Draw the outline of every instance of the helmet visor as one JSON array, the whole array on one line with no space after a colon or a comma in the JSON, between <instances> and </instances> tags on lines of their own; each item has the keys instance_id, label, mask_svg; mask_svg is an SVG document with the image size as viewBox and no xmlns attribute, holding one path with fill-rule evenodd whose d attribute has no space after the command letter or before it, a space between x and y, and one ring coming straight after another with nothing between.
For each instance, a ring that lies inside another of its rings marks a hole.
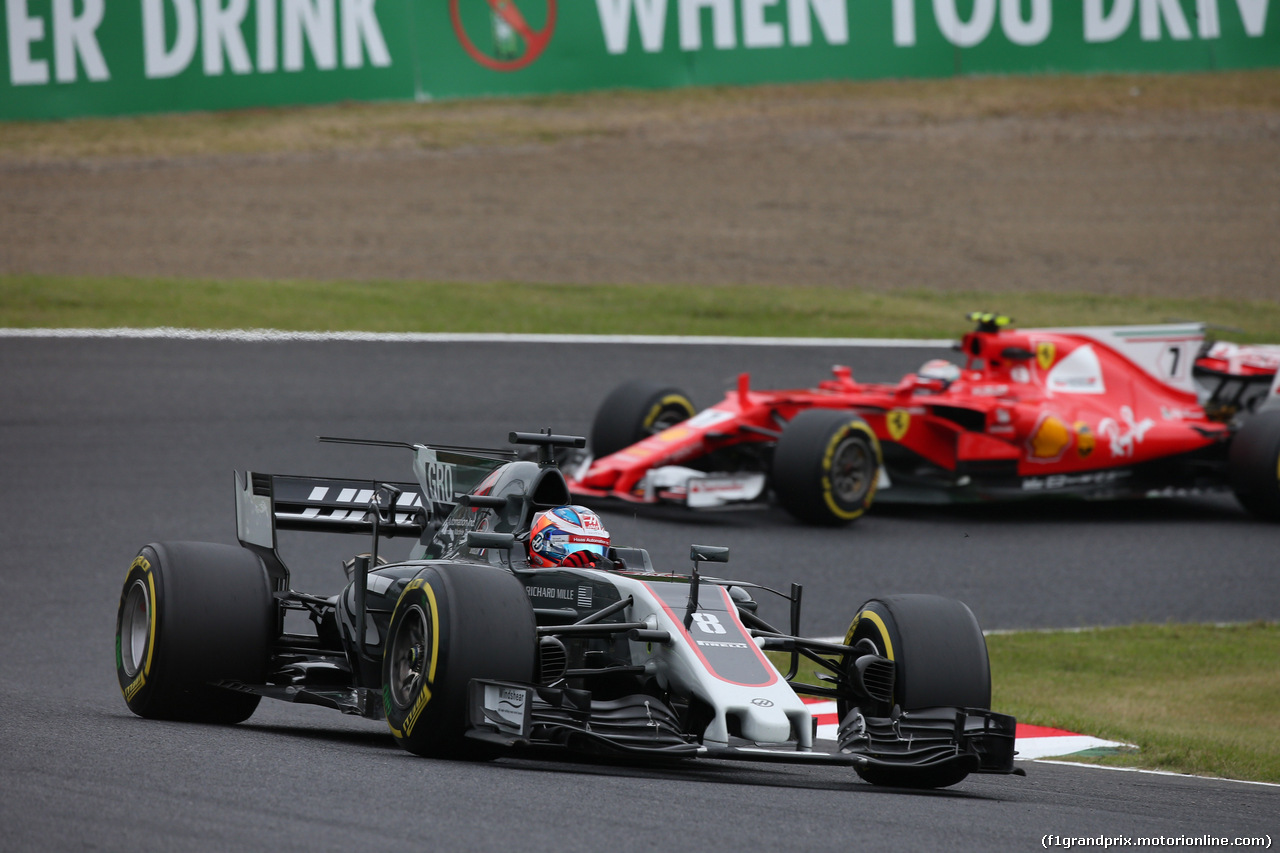
<instances>
[{"instance_id":1,"label":"helmet visor","mask_svg":"<svg viewBox=\"0 0 1280 853\"><path fill-rule=\"evenodd\" d=\"M608 542L607 538L576 534L553 529L545 532L544 544L537 546L537 550L545 556L560 560L572 553L586 550L604 557Z\"/></svg>"},{"instance_id":2,"label":"helmet visor","mask_svg":"<svg viewBox=\"0 0 1280 853\"><path fill-rule=\"evenodd\" d=\"M568 542L563 544L563 551L566 556L577 551L588 551L604 557L605 551L604 546L590 543L574 542Z\"/></svg>"}]
</instances>

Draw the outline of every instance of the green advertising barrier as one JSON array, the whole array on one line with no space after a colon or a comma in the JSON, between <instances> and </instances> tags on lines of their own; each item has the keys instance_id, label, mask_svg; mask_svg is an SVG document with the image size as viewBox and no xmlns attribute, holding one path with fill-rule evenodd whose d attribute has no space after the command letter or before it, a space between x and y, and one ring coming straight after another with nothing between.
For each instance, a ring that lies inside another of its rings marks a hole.
<instances>
[{"instance_id":1,"label":"green advertising barrier","mask_svg":"<svg viewBox=\"0 0 1280 853\"><path fill-rule=\"evenodd\" d=\"M338 102L448 98L575 91L592 89L990 74L1186 71L1280 66L1280 26L1268 0L0 0L5 7L0 48L0 119L47 118Z\"/></svg>"},{"instance_id":2,"label":"green advertising barrier","mask_svg":"<svg viewBox=\"0 0 1280 853\"><path fill-rule=\"evenodd\" d=\"M406 0L79 0L0 0L5 6L0 54L7 77L0 87L0 118L42 118L196 110L217 110L272 105L411 98L414 94L411 2Z\"/></svg>"}]
</instances>

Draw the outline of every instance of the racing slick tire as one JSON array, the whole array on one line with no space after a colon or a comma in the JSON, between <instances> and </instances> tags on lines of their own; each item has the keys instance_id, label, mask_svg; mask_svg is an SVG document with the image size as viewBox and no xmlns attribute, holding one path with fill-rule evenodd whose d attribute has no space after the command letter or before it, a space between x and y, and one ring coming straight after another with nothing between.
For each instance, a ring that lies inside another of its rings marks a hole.
<instances>
[{"instance_id":1,"label":"racing slick tire","mask_svg":"<svg viewBox=\"0 0 1280 853\"><path fill-rule=\"evenodd\" d=\"M384 712L394 738L401 747L415 754L428 757L485 759L495 757L490 745L466 739L469 682L476 678L529 683L533 681L537 640L534 616L522 583L508 571L497 567L466 565L439 565L423 569L403 590L393 611L382 663Z\"/></svg>"},{"instance_id":2,"label":"racing slick tire","mask_svg":"<svg viewBox=\"0 0 1280 853\"><path fill-rule=\"evenodd\" d=\"M874 500L882 460L879 442L869 426L853 412L828 409L809 409L799 413L786 425L774 451L771 473L771 485L780 505L798 520L810 524L835 526L850 523L864 514Z\"/></svg>"},{"instance_id":3,"label":"racing slick tire","mask_svg":"<svg viewBox=\"0 0 1280 853\"><path fill-rule=\"evenodd\" d=\"M595 414L590 439L592 454L597 459L612 454L695 415L695 408L687 394L678 388L642 380L633 380L616 388L607 396Z\"/></svg>"},{"instance_id":4,"label":"racing slick tire","mask_svg":"<svg viewBox=\"0 0 1280 853\"><path fill-rule=\"evenodd\" d=\"M145 718L234 725L251 717L261 697L212 685L223 681L253 684L265 683L270 647L277 628L277 611L263 564L257 556L242 547L198 542L164 542L145 545L131 564L122 591L117 617L116 664L119 683L130 711Z\"/></svg>"},{"instance_id":5,"label":"racing slick tire","mask_svg":"<svg viewBox=\"0 0 1280 853\"><path fill-rule=\"evenodd\" d=\"M895 662L893 703L874 706L860 705L864 715L890 717L893 704L906 711L943 706L948 707L990 709L991 683L987 647L980 626L970 609L960 601L933 595L895 595L867 601L854 618L844 639L847 646L868 638L875 646L878 654ZM968 775L968 769L954 767L922 768L873 766L855 769L861 778L873 784L898 787L937 788L956 784ZM837 701L837 712L841 721L858 702L845 698ZM841 666L852 667L853 661L847 655Z\"/></svg>"},{"instance_id":6,"label":"racing slick tire","mask_svg":"<svg viewBox=\"0 0 1280 853\"><path fill-rule=\"evenodd\" d=\"M1231 487L1238 500L1249 512L1262 519L1280 522L1280 410L1262 411L1249 418L1235 435L1231 443L1228 460L1228 470Z\"/></svg>"}]
</instances>

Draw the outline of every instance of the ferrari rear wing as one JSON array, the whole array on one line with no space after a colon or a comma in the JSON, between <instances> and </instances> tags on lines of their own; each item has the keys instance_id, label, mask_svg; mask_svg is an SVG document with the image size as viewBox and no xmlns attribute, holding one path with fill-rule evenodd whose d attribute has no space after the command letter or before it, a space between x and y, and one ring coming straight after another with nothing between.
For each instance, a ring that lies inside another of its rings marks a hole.
<instances>
[{"instance_id":1,"label":"ferrari rear wing","mask_svg":"<svg viewBox=\"0 0 1280 853\"><path fill-rule=\"evenodd\" d=\"M1228 420L1238 412L1252 413L1280 408L1280 345L1240 345L1219 341L1208 347L1195 362L1195 376L1203 387L1201 403L1212 418Z\"/></svg>"}]
</instances>

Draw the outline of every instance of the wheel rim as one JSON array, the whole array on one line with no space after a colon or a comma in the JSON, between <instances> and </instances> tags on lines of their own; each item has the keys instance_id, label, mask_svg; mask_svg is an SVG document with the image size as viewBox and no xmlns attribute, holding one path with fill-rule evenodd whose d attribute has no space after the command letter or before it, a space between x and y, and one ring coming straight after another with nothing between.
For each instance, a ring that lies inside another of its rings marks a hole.
<instances>
[{"instance_id":1,"label":"wheel rim","mask_svg":"<svg viewBox=\"0 0 1280 853\"><path fill-rule=\"evenodd\" d=\"M689 414L683 407L675 406L667 406L662 409L648 428L647 433L651 435L659 433L688 419Z\"/></svg>"},{"instance_id":2,"label":"wheel rim","mask_svg":"<svg viewBox=\"0 0 1280 853\"><path fill-rule=\"evenodd\" d=\"M847 505L857 505L864 499L870 485L873 474L872 456L866 444L853 436L841 442L833 455L830 472L833 490L840 502Z\"/></svg>"},{"instance_id":3,"label":"wheel rim","mask_svg":"<svg viewBox=\"0 0 1280 853\"><path fill-rule=\"evenodd\" d=\"M883 705L874 702L868 703L864 700L857 701L846 698L842 698L837 701L837 711L841 720L852 707L858 706L863 709L864 714L874 716L886 716L891 712L892 704ZM849 642L850 646L855 646L863 639L868 640L874 648L874 653L884 657L888 656L884 638L876 628L866 629L860 628ZM858 655L850 655L842 662L846 668L851 670Z\"/></svg>"},{"instance_id":4,"label":"wheel rim","mask_svg":"<svg viewBox=\"0 0 1280 853\"><path fill-rule=\"evenodd\" d=\"M125 600L120 631L122 665L127 675L131 677L136 676L144 665L150 638L151 604L148 589L139 578L131 586Z\"/></svg>"},{"instance_id":5,"label":"wheel rim","mask_svg":"<svg viewBox=\"0 0 1280 853\"><path fill-rule=\"evenodd\" d=\"M389 686L393 700L398 707L408 707L418 692L424 679L424 662L427 658L428 617L419 605L413 605L405 613L399 624L390 648L391 660Z\"/></svg>"}]
</instances>

